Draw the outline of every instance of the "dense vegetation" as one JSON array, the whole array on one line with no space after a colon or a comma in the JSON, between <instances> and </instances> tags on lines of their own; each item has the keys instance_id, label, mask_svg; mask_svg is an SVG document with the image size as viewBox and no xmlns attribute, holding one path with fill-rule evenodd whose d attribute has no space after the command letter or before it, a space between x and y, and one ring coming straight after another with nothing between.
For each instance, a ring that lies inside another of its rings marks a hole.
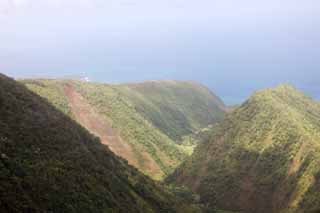
<instances>
[{"instance_id":1,"label":"dense vegetation","mask_svg":"<svg viewBox=\"0 0 320 213\"><path fill-rule=\"evenodd\" d=\"M51 105L44 99L30 91L25 86L0 74L0 212L114 212L134 212L197 212L196 208L186 205L172 193L128 165L126 161L116 156L94 136L63 113ZM65 100L61 99L56 95L58 105L65 107Z\"/></svg>"},{"instance_id":2,"label":"dense vegetation","mask_svg":"<svg viewBox=\"0 0 320 213\"><path fill-rule=\"evenodd\" d=\"M134 84L120 85L118 88L124 96L128 97L134 104L138 112L142 115L165 134L175 141L181 142L183 137L194 133L201 129L220 121L224 118L226 108L222 101L208 89L201 85L194 82L162 81L150 81L139 84Z\"/></svg>"},{"instance_id":3,"label":"dense vegetation","mask_svg":"<svg viewBox=\"0 0 320 213\"><path fill-rule=\"evenodd\" d=\"M188 186L200 194L202 202L207 204L211 209L218 207L222 209L252 213L289 213L318 212L320 207L320 105L291 86L284 85L277 88L258 92L240 107L234 110L221 124L216 126L209 141L198 146L192 157L188 160L168 178L167 182Z\"/></svg>"},{"instance_id":4,"label":"dense vegetation","mask_svg":"<svg viewBox=\"0 0 320 213\"><path fill-rule=\"evenodd\" d=\"M128 160L130 164L135 166L141 171L156 179L161 179L175 169L185 157L191 153L198 140L191 135L196 133L209 124L213 123L222 119L224 115L224 106L222 102L204 87L188 82L150 82L132 85L112 85L88 83L77 81L35 80L22 81L33 91L46 98L59 109L78 120L70 108L69 101L65 93L64 89L67 85L73 87L89 103L105 122L111 124L112 128L118 131L123 141L127 142L132 148L134 153L132 157L125 154L121 156ZM192 143L183 143L187 137L193 137Z\"/></svg>"}]
</instances>

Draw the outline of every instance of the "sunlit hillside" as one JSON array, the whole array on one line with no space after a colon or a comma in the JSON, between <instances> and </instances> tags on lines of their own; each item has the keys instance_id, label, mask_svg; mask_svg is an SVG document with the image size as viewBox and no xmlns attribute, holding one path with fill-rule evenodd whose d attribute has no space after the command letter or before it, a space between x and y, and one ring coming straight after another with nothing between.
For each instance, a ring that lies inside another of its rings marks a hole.
<instances>
[{"instance_id":1,"label":"sunlit hillside","mask_svg":"<svg viewBox=\"0 0 320 213\"><path fill-rule=\"evenodd\" d=\"M188 186L200 194L202 202L206 203L213 208L218 207L222 209L252 213L280 213L293 213L312 212L320 209L320 190L319 186L320 162L320 105L291 86L284 85L276 88L258 92L254 95L240 107L235 110L212 132L213 136L207 143L202 143L195 152L167 181Z\"/></svg>"}]
</instances>

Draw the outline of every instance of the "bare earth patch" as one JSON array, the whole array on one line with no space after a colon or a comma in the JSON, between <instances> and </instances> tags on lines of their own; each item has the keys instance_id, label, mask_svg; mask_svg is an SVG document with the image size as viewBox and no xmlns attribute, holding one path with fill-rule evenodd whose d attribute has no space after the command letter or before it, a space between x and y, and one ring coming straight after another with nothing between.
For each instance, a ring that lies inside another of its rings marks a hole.
<instances>
[{"instance_id":1,"label":"bare earth patch","mask_svg":"<svg viewBox=\"0 0 320 213\"><path fill-rule=\"evenodd\" d=\"M112 128L112 126L92 107L85 98L70 85L66 85L64 88L65 93L68 99L71 110L77 121L92 133L100 138L102 143L106 145L117 155L127 160L129 164L141 170L146 172L151 175L161 176L164 174L159 167L149 154L145 152L140 153L143 160L141 165L138 160L134 151L132 145L126 142L122 139L118 130Z\"/></svg>"}]
</instances>

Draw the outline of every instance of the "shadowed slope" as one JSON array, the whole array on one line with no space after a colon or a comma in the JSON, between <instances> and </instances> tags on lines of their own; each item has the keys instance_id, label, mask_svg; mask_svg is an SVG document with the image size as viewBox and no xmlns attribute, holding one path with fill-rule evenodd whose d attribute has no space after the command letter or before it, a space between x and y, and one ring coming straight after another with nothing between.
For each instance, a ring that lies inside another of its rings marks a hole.
<instances>
[{"instance_id":1,"label":"shadowed slope","mask_svg":"<svg viewBox=\"0 0 320 213\"><path fill-rule=\"evenodd\" d=\"M23 86L0 74L0 212L7 212L140 212L178 212L178 202L174 196L127 164L124 160L116 156L94 136L72 120L49 104L42 98L28 90Z\"/></svg>"}]
</instances>

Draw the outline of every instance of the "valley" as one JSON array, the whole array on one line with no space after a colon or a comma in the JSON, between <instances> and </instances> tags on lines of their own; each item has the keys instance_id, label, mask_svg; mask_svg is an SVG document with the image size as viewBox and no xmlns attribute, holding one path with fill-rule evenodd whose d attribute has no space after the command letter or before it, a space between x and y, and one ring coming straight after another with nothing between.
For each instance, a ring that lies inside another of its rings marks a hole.
<instances>
[{"instance_id":1,"label":"valley","mask_svg":"<svg viewBox=\"0 0 320 213\"><path fill-rule=\"evenodd\" d=\"M320 59L320 1L282 0L255 1L251 0L164 0L0 0L0 213L320 213Z\"/></svg>"},{"instance_id":2,"label":"valley","mask_svg":"<svg viewBox=\"0 0 320 213\"><path fill-rule=\"evenodd\" d=\"M23 83L30 89L45 98L59 109L78 122L92 133L101 138L102 142L108 145L110 149L144 173L157 180L161 180L175 169L186 157L192 153L193 149L199 140L192 139L192 143L184 143L185 138L189 137L211 124L221 121L226 113L225 106L220 99L206 88L198 84L191 82L162 81L137 84L109 85L66 80L24 80Z\"/></svg>"},{"instance_id":3,"label":"valley","mask_svg":"<svg viewBox=\"0 0 320 213\"><path fill-rule=\"evenodd\" d=\"M100 140L56 108L51 105L44 99L30 91L23 85L1 74L0 79L0 136L1 140L0 147L0 212L7 212L124 212L144 213L149 212L200 212L198 208L189 203L185 203L159 183L153 181L127 164L127 162L113 154L108 147L100 143Z\"/></svg>"},{"instance_id":4,"label":"valley","mask_svg":"<svg viewBox=\"0 0 320 213\"><path fill-rule=\"evenodd\" d=\"M4 212L18 212L25 211L38 212L56 210L71 212L77 211L96 212L129 212L252 213L316 213L320 208L319 192L320 154L320 104L290 85L282 85L276 88L258 91L240 106L230 109L215 95L204 87L193 82L159 81L134 84L111 85L68 80L56 80L34 79L15 81L1 74L0 83L1 142L0 181L0 210Z\"/></svg>"}]
</instances>

